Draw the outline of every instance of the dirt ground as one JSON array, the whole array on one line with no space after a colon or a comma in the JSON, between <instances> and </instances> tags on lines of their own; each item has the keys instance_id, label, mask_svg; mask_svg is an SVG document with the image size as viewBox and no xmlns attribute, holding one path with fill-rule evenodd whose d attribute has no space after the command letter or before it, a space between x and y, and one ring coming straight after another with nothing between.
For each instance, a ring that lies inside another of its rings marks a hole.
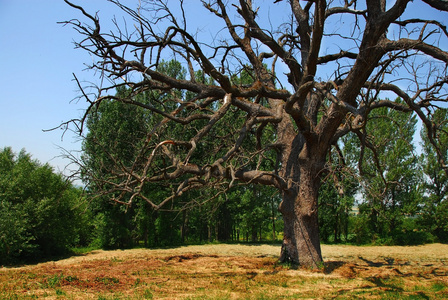
<instances>
[{"instance_id":1,"label":"dirt ground","mask_svg":"<svg viewBox=\"0 0 448 300\"><path fill-rule=\"evenodd\" d=\"M448 299L448 245L438 244L407 247L364 247L337 245L323 245L322 250L325 262L323 270L311 270L296 269L278 264L277 260L280 250L280 245L239 245L222 244L214 245L189 246L166 249L140 249L105 251L100 250L66 259L15 268L0 268L0 299L161 299L329 299L383 299Z\"/></svg>"}]
</instances>

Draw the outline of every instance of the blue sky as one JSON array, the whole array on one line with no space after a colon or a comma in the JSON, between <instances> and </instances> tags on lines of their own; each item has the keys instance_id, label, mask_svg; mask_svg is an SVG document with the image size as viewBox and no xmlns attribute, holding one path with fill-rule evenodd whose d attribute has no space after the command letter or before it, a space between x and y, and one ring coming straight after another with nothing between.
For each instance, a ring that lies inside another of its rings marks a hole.
<instances>
[{"instance_id":1,"label":"blue sky","mask_svg":"<svg viewBox=\"0 0 448 300\"><path fill-rule=\"evenodd\" d=\"M74 49L73 40L80 37L70 26L63 26L57 22L77 18L84 20L78 11L68 6L61 0L0 0L0 65L3 69L0 73L0 148L11 146L17 153L23 148L35 158L44 163L50 163L58 171L63 171L68 161L60 157L62 147L68 150L80 150L80 144L73 133L67 132L62 139L62 130L47 132L42 131L58 126L62 122L79 117L86 106L82 100L78 102L70 101L80 95L73 79L74 72L80 80L98 82L93 73L83 71L84 65L92 60L84 50ZM106 1L94 0L78 0L74 3L80 3L91 13L98 11L101 21L107 21L120 12L117 8ZM212 37L205 10L196 16L195 7L200 1L186 0L187 9L194 12L191 22L200 27L204 36ZM269 7L270 15L275 17L275 22L279 22L277 16L286 17L279 11L284 2ZM418 0L411 4L411 14L420 15L433 10L422 11L414 8L422 2ZM138 4L138 0L121 1L133 8ZM266 4L272 1L260 1Z\"/></svg>"},{"instance_id":2,"label":"blue sky","mask_svg":"<svg viewBox=\"0 0 448 300\"><path fill-rule=\"evenodd\" d=\"M93 60L84 50L74 48L73 40L79 40L80 36L70 27L56 23L76 18L86 21L79 11L70 7L62 0L0 0L0 65L4 71L0 73L0 148L11 147L16 152L24 149L40 162L52 165L56 171L63 172L69 161L61 157L61 147L67 150L79 150L81 145L75 135L69 131L62 137L63 130L47 132L42 131L57 126L63 122L80 116L86 105L84 101L70 101L79 96L77 84L73 80L73 72L79 80L99 82L93 73L84 71L84 64ZM80 4L90 13L98 12L101 22L109 22L114 15L120 15L118 8L104 0L72 0L76 4ZM200 27L204 34L209 37L207 21L203 14L193 14L191 21ZM186 9L194 12L200 2L196 0L187 0ZM122 3L136 9L139 0L121 0Z\"/></svg>"},{"instance_id":3,"label":"blue sky","mask_svg":"<svg viewBox=\"0 0 448 300\"><path fill-rule=\"evenodd\" d=\"M43 131L55 127L64 122L81 116L86 106L85 101L71 101L80 95L73 74L82 81L100 82L94 73L85 71L85 63L91 62L92 58L83 50L74 48L73 40L79 40L80 36L69 26L64 26L57 23L75 18L86 21L79 11L70 7L62 0L0 0L0 65L4 71L0 73L0 149L11 147L17 153L23 148L42 163L49 163L58 171L69 174L69 170L64 170L70 161L61 157L61 147L67 150L80 150L81 144L74 133L67 131L63 137L63 130ZM121 14L118 8L104 0L72 0L76 4L80 4L90 13L98 12L101 22L110 23L110 19ZM138 0L124 0L120 2L132 8L137 8ZM186 4L187 9L194 10L201 2L188 0ZM199 26L206 28L207 24L201 14L201 18L193 17L193 22L198 22Z\"/></svg>"},{"instance_id":4,"label":"blue sky","mask_svg":"<svg viewBox=\"0 0 448 300\"><path fill-rule=\"evenodd\" d=\"M72 73L84 80L95 80L92 73L83 72L84 63L91 61L90 56L80 49L74 49L73 40L79 38L72 28L56 23L80 16L78 12L60 0L0 0L0 65L3 70L0 74L0 148L11 146L16 153L23 148L42 163L49 163L58 171L63 171L68 162L60 157L62 147L68 150L76 150L81 147L74 134L68 131L62 139L62 130L47 132L42 131L58 126L62 122L80 116L85 105L83 101L70 101L79 95ZM116 12L116 8L102 1L88 1L89 12L99 11L99 15L109 20ZM135 3L138 1L123 1ZM76 1L81 3L86 1Z\"/></svg>"}]
</instances>

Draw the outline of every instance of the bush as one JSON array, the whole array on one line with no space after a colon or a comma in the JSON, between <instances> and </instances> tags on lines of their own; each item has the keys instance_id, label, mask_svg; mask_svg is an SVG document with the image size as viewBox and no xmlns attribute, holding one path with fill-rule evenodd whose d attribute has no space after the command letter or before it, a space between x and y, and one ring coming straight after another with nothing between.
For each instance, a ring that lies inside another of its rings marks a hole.
<instances>
[{"instance_id":1,"label":"bush","mask_svg":"<svg viewBox=\"0 0 448 300\"><path fill-rule=\"evenodd\" d=\"M398 228L394 232L393 236L394 244L399 245L421 245L426 243L430 243L436 241L433 235L425 230L420 230L417 223L417 219L413 218L404 218L402 225Z\"/></svg>"},{"instance_id":2,"label":"bush","mask_svg":"<svg viewBox=\"0 0 448 300\"><path fill-rule=\"evenodd\" d=\"M410 231L405 230L399 233L398 233L394 236L394 240L395 244L400 245L421 245L427 243L434 242L434 238L430 233L423 231L414 230Z\"/></svg>"},{"instance_id":3,"label":"bush","mask_svg":"<svg viewBox=\"0 0 448 300\"><path fill-rule=\"evenodd\" d=\"M94 225L95 225L94 235L95 237L93 241L92 246L104 249L119 249L130 248L134 246L132 241L128 223L125 212L121 212L119 210L114 213L107 211L103 213L98 213L95 217Z\"/></svg>"},{"instance_id":4,"label":"bush","mask_svg":"<svg viewBox=\"0 0 448 300\"><path fill-rule=\"evenodd\" d=\"M369 228L369 221L367 216L365 215L358 215L356 216L351 218L350 221L350 225L349 223L350 230L348 231L352 232L353 236L352 241L357 244L367 244L372 242L373 237L372 233Z\"/></svg>"},{"instance_id":5,"label":"bush","mask_svg":"<svg viewBox=\"0 0 448 300\"><path fill-rule=\"evenodd\" d=\"M15 210L10 202L2 201L0 204L0 264L3 265L17 262L20 256L24 253L32 252L36 247L32 242L33 238L27 231L29 225L23 211Z\"/></svg>"},{"instance_id":6,"label":"bush","mask_svg":"<svg viewBox=\"0 0 448 300\"><path fill-rule=\"evenodd\" d=\"M62 175L54 173L52 168L48 164L42 165L37 160L32 160L30 155L22 151L18 155L14 154L10 148L4 148L0 153L0 264L8 264L23 261L34 260L67 253L71 247L79 243L79 233L84 224L80 222L80 216L82 212L78 204L81 194L71 183L66 181Z\"/></svg>"}]
</instances>

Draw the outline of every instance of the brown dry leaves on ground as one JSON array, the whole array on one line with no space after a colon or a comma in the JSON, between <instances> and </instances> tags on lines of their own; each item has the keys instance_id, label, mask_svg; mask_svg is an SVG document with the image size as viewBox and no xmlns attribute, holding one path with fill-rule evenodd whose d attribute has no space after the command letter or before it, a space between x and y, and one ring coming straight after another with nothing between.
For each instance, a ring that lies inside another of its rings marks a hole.
<instances>
[{"instance_id":1,"label":"brown dry leaves on ground","mask_svg":"<svg viewBox=\"0 0 448 300\"><path fill-rule=\"evenodd\" d=\"M138 249L119 251L95 251L83 256L78 256L63 260L16 268L0 268L0 299L161 299L327 299L331 298L344 299L400 299L404 298L417 299L448 299L448 245L436 244L412 247L367 247L324 245L322 249L325 261L324 270L311 271L292 268L275 263L281 247L269 245L224 245L191 246L160 250Z\"/></svg>"}]
</instances>

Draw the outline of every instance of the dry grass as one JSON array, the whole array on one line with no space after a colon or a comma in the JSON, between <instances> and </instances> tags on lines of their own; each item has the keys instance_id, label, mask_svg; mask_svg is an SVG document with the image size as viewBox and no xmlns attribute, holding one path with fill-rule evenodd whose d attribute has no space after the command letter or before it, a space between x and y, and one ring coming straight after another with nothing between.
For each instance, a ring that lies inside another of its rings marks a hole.
<instances>
[{"instance_id":1,"label":"dry grass","mask_svg":"<svg viewBox=\"0 0 448 300\"><path fill-rule=\"evenodd\" d=\"M0 268L0 299L161 299L330 299L448 299L448 245L433 244L414 247L366 247L323 245L325 270L311 271L291 268L275 263L281 247L269 245L212 245L183 247L161 250L136 249L121 251L95 251L83 256L78 256L63 260L16 268Z\"/></svg>"}]
</instances>

